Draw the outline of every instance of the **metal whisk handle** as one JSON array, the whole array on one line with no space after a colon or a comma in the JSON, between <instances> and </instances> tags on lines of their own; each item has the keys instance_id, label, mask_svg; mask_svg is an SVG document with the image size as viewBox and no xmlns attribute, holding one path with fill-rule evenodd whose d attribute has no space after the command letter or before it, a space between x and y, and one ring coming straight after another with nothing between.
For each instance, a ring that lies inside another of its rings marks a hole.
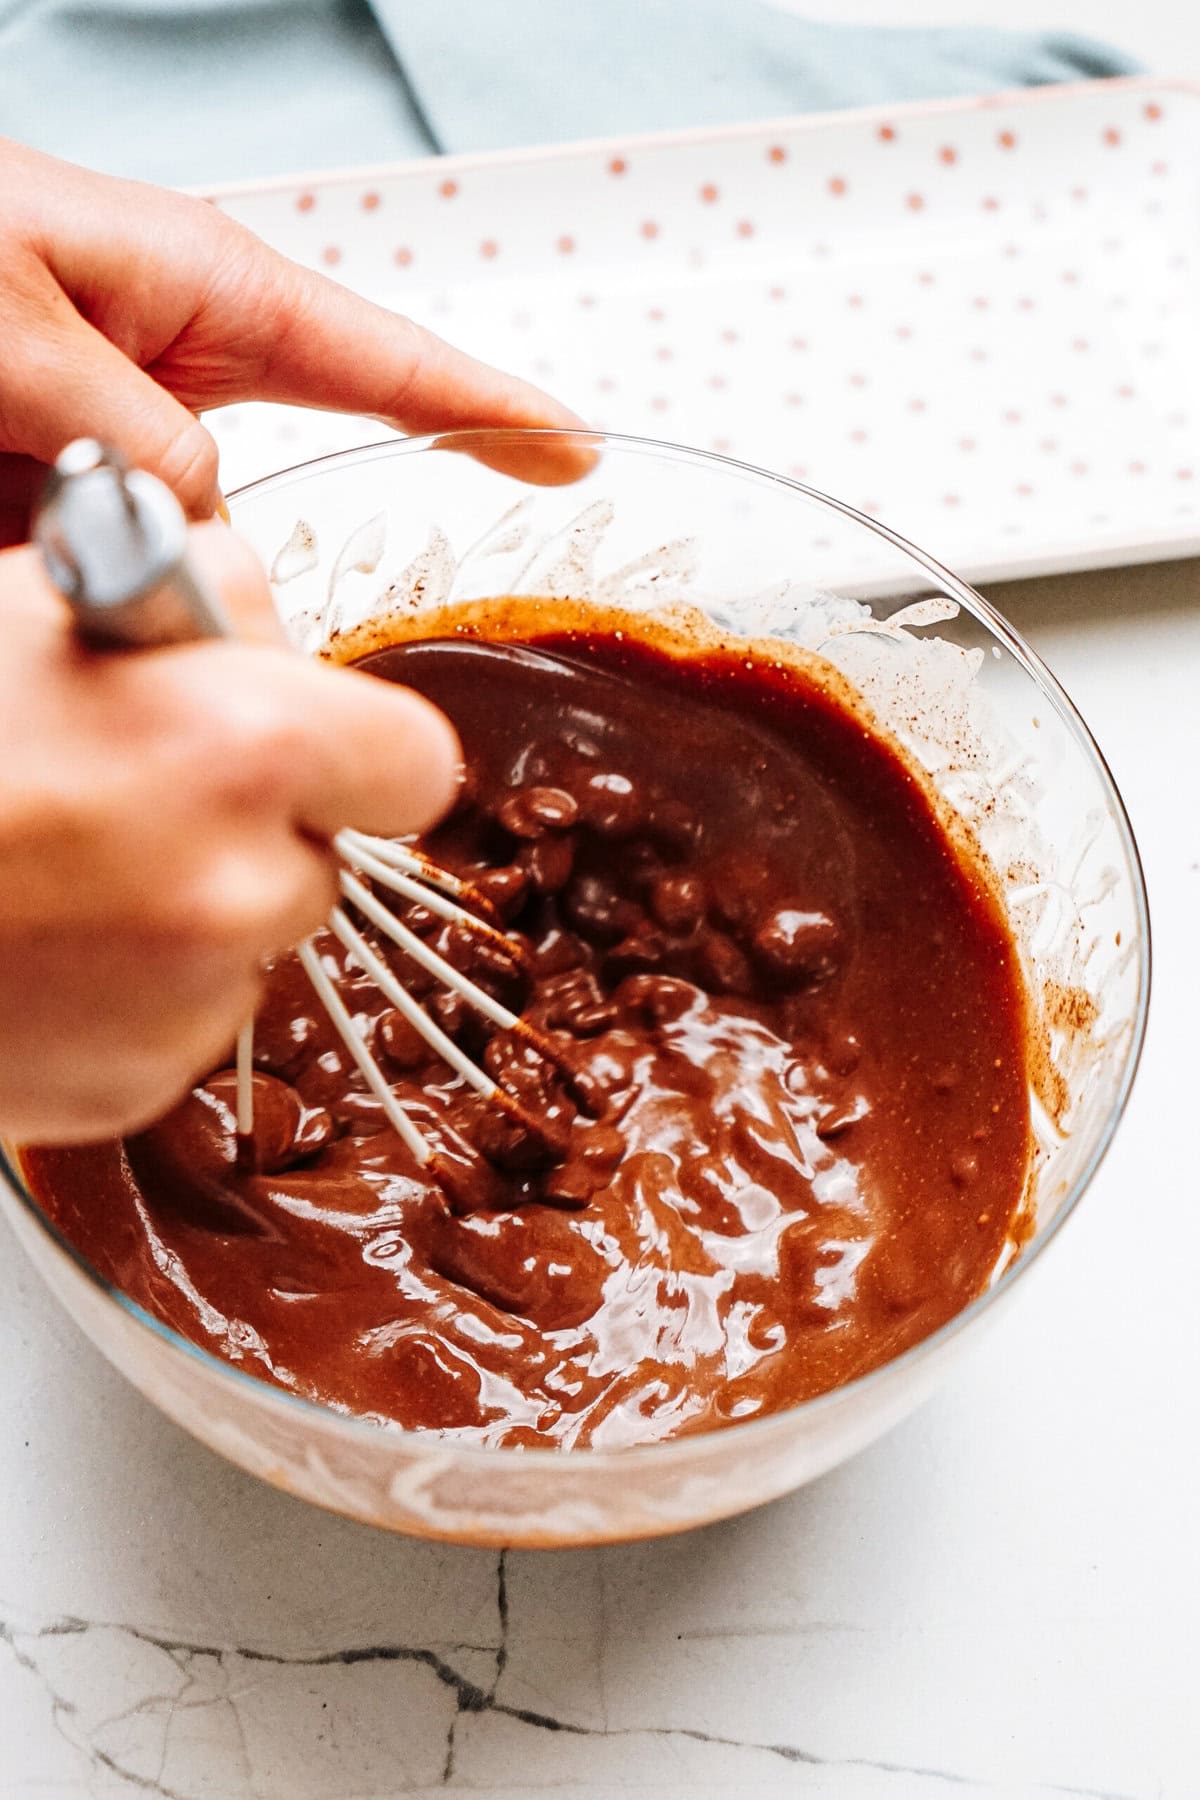
<instances>
[{"instance_id":1,"label":"metal whisk handle","mask_svg":"<svg viewBox=\"0 0 1200 1800\"><path fill-rule=\"evenodd\" d=\"M96 440L84 438L70 443L58 457L35 516L33 533L51 579L71 607L77 631L88 643L104 648L149 648L232 634L221 604L191 568L187 554L187 518L167 485L145 471L129 469L119 454Z\"/></svg>"}]
</instances>

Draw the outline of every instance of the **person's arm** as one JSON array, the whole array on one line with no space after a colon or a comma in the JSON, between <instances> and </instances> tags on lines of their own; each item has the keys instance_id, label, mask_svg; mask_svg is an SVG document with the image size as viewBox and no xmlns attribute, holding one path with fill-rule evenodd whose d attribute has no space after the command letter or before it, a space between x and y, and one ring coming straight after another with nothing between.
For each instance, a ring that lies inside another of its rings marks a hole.
<instances>
[{"instance_id":1,"label":"person's arm","mask_svg":"<svg viewBox=\"0 0 1200 1800\"><path fill-rule=\"evenodd\" d=\"M0 543L21 542L37 473L75 436L100 436L171 486L193 518L208 518L218 504L218 457L213 438L194 415L206 409L250 398L361 413L411 433L477 426L578 427L578 417L528 384L481 364L419 326L284 258L209 203L154 187L99 175L0 140ZM530 479L568 480L582 472L579 451L568 448L517 465Z\"/></svg>"},{"instance_id":2,"label":"person's arm","mask_svg":"<svg viewBox=\"0 0 1200 1800\"><path fill-rule=\"evenodd\" d=\"M458 763L457 739L436 708L404 689L304 659L272 643L267 583L249 550L221 524L193 526L191 553L251 642L214 642L140 653L97 653L82 648L32 549L0 552L0 1130L19 1141L83 1141L133 1128L151 1121L223 1054L254 1005L262 959L295 943L325 918L337 892L329 839L343 824L386 834L418 829L438 815L453 795Z\"/></svg>"},{"instance_id":3,"label":"person's arm","mask_svg":"<svg viewBox=\"0 0 1200 1800\"><path fill-rule=\"evenodd\" d=\"M123 655L83 650L31 549L0 553L0 1131L19 1140L78 1141L131 1129L154 1118L223 1053L254 1004L260 962L318 926L335 896L331 835L344 825L391 834L420 828L451 798L458 744L447 722L420 698L357 674L309 663L271 644L273 612L264 576L230 532L218 524L194 527L194 553L246 635L260 639ZM409 431L480 425L575 427L575 416L529 386L477 363L404 319L288 262L207 203L78 169L0 141L0 543L24 539L29 504L50 460L75 436L98 436L169 483L194 519L218 507L216 447L196 411L250 397L362 412ZM502 450L504 461L532 480L571 480L587 463L571 443L534 454Z\"/></svg>"}]
</instances>

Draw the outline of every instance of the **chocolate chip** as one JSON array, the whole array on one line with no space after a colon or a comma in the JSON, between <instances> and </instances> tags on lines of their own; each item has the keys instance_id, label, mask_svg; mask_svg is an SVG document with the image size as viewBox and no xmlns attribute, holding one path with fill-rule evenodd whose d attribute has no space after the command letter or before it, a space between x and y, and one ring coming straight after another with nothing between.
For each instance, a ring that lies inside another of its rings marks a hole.
<instances>
[{"instance_id":1,"label":"chocolate chip","mask_svg":"<svg viewBox=\"0 0 1200 1800\"><path fill-rule=\"evenodd\" d=\"M703 884L697 877L683 874L664 874L655 880L650 890L649 901L650 911L657 922L672 933L686 935L698 929L704 919L707 906L707 895Z\"/></svg>"},{"instance_id":2,"label":"chocolate chip","mask_svg":"<svg viewBox=\"0 0 1200 1800\"><path fill-rule=\"evenodd\" d=\"M395 1068L401 1070L417 1069L437 1056L411 1022L397 1009L391 1009L380 1015L375 1024L373 1036L375 1051Z\"/></svg>"},{"instance_id":3,"label":"chocolate chip","mask_svg":"<svg viewBox=\"0 0 1200 1800\"><path fill-rule=\"evenodd\" d=\"M573 1211L583 1210L604 1184L603 1176L581 1162L572 1160L563 1163L544 1177L541 1184L540 1197L545 1203Z\"/></svg>"},{"instance_id":4,"label":"chocolate chip","mask_svg":"<svg viewBox=\"0 0 1200 1800\"><path fill-rule=\"evenodd\" d=\"M492 905L503 920L509 921L518 913L530 887L530 879L527 871L515 865L503 865L471 876L471 885Z\"/></svg>"},{"instance_id":5,"label":"chocolate chip","mask_svg":"<svg viewBox=\"0 0 1200 1800\"><path fill-rule=\"evenodd\" d=\"M614 771L594 774L587 783L581 798L580 809L585 822L603 838L617 839L631 835L644 821L642 800L628 777Z\"/></svg>"},{"instance_id":6,"label":"chocolate chip","mask_svg":"<svg viewBox=\"0 0 1200 1800\"><path fill-rule=\"evenodd\" d=\"M574 863L574 845L569 838L548 836L522 845L516 862L528 875L532 887L539 895L559 893L570 880Z\"/></svg>"},{"instance_id":7,"label":"chocolate chip","mask_svg":"<svg viewBox=\"0 0 1200 1800\"><path fill-rule=\"evenodd\" d=\"M749 961L739 947L729 938L717 932L709 932L698 947L696 961L702 986L715 993L746 994L752 990L753 982Z\"/></svg>"},{"instance_id":8,"label":"chocolate chip","mask_svg":"<svg viewBox=\"0 0 1200 1800\"><path fill-rule=\"evenodd\" d=\"M565 1027L577 1036L590 1037L609 1029L615 1024L618 1016L618 1007L610 1000L577 1008L568 1013L563 1022Z\"/></svg>"},{"instance_id":9,"label":"chocolate chip","mask_svg":"<svg viewBox=\"0 0 1200 1800\"><path fill-rule=\"evenodd\" d=\"M841 935L836 925L823 913L792 906L782 906L773 910L760 922L751 939L751 947L756 960L769 972L789 982L815 983L832 975L838 967L841 949Z\"/></svg>"},{"instance_id":10,"label":"chocolate chip","mask_svg":"<svg viewBox=\"0 0 1200 1800\"><path fill-rule=\"evenodd\" d=\"M632 933L623 939L610 950L606 959L606 967L615 976L638 970L651 970L659 968L672 952L670 942L661 931L646 925L641 929Z\"/></svg>"},{"instance_id":11,"label":"chocolate chip","mask_svg":"<svg viewBox=\"0 0 1200 1800\"><path fill-rule=\"evenodd\" d=\"M564 789L547 786L535 786L521 789L507 797L496 813L500 824L514 836L527 840L535 840L551 832L567 830L577 822L580 807L573 796Z\"/></svg>"},{"instance_id":12,"label":"chocolate chip","mask_svg":"<svg viewBox=\"0 0 1200 1800\"><path fill-rule=\"evenodd\" d=\"M671 976L653 973L643 973L631 976L621 984L617 997L620 1003L635 1009L653 1023L666 1023L676 1020L692 1009L701 993L693 983Z\"/></svg>"},{"instance_id":13,"label":"chocolate chip","mask_svg":"<svg viewBox=\"0 0 1200 1800\"><path fill-rule=\"evenodd\" d=\"M584 936L602 942L614 942L634 930L642 921L643 916L638 906L621 895L613 883L598 875L586 875L575 878L564 898L563 910L569 922Z\"/></svg>"},{"instance_id":14,"label":"chocolate chip","mask_svg":"<svg viewBox=\"0 0 1200 1800\"><path fill-rule=\"evenodd\" d=\"M701 823L683 802L670 799L658 799L651 806L648 823L651 834L667 849L678 855L683 855L695 849L702 835Z\"/></svg>"}]
</instances>

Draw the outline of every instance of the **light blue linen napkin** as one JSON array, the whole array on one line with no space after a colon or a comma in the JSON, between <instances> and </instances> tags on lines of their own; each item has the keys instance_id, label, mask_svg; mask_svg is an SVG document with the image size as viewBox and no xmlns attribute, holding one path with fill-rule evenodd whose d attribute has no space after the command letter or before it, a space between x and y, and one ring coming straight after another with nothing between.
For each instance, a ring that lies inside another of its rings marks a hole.
<instances>
[{"instance_id":1,"label":"light blue linen napkin","mask_svg":"<svg viewBox=\"0 0 1200 1800\"><path fill-rule=\"evenodd\" d=\"M1136 63L1119 52L1070 34L850 27L804 20L753 0L370 0L0 0L0 133L99 168L171 183L203 183L452 151L727 122L876 102L940 97L1136 72Z\"/></svg>"}]
</instances>

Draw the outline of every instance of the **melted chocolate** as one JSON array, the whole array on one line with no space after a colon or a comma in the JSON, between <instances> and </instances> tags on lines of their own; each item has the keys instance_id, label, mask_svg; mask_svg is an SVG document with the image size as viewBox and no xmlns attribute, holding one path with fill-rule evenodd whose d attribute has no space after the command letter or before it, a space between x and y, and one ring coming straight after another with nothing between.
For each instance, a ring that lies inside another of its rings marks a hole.
<instances>
[{"instance_id":1,"label":"melted chocolate","mask_svg":"<svg viewBox=\"0 0 1200 1800\"><path fill-rule=\"evenodd\" d=\"M26 1169L48 1214L106 1277L189 1338L279 1384L353 1413L496 1444L623 1445L716 1426L797 1403L872 1368L942 1325L986 1285L1020 1202L1029 1149L1025 1018L1013 947L982 870L953 845L900 754L811 673L719 646L684 658L637 636L563 631L523 644L455 638L398 645L365 659L373 674L413 685L445 708L462 734L468 773L456 813L422 844L433 858L472 879L526 952L517 962L415 907L396 907L428 941L553 1040L554 1065L522 1039L494 1031L395 948L387 958L443 1025L539 1123L533 1131L470 1094L326 935L319 948L401 1097L438 1148L435 1174L418 1167L389 1128L290 955L269 971L257 1042L255 1173L237 1167L231 1072L218 1072L157 1127L121 1145L27 1152Z\"/></svg>"}]
</instances>

